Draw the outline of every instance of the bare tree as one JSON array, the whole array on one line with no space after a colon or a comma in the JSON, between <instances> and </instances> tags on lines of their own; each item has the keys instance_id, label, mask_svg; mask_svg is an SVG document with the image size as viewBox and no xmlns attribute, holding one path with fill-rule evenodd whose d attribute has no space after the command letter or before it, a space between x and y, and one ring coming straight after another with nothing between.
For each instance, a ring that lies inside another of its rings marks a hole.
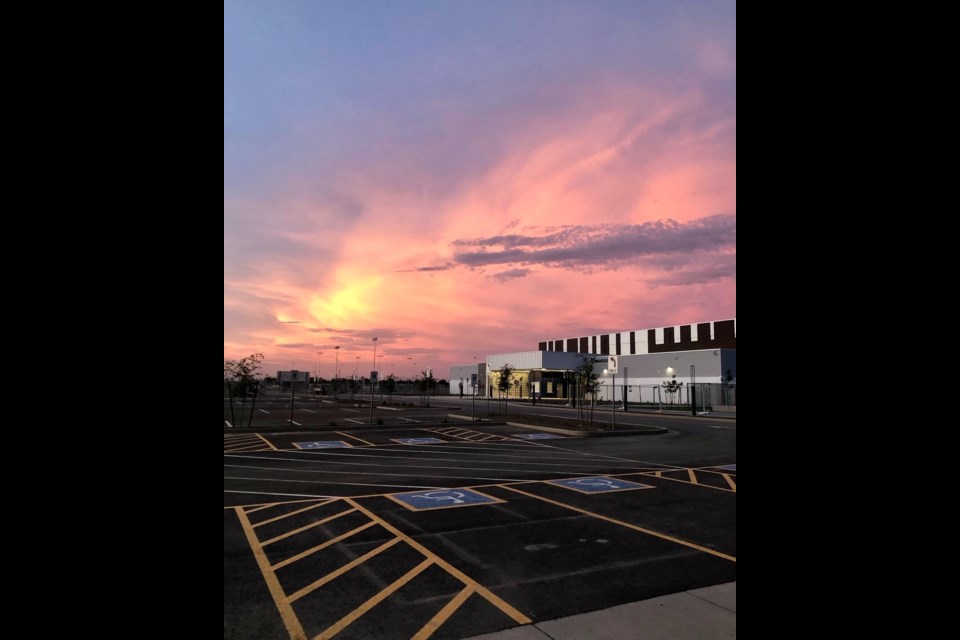
<instances>
[{"instance_id":1,"label":"bare tree","mask_svg":"<svg viewBox=\"0 0 960 640\"><path fill-rule=\"evenodd\" d=\"M239 360L227 360L224 364L224 378L228 393L231 409L231 418L234 424L237 424L234 416L233 397L241 398L240 427L243 421L246 397L252 393L253 399L253 406L251 407L249 420L251 423L259 385L259 376L263 358L263 353L256 353Z\"/></svg>"}]
</instances>

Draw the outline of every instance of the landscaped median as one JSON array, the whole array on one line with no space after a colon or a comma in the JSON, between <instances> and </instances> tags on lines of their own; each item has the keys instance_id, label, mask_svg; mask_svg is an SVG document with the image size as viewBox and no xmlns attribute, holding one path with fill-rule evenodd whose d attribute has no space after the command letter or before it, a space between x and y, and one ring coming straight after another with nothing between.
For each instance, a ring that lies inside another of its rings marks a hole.
<instances>
[{"instance_id":1,"label":"landscaped median","mask_svg":"<svg viewBox=\"0 0 960 640\"><path fill-rule=\"evenodd\" d=\"M632 425L628 428L619 426L614 430L610 424L596 422L591 426L585 424L581 426L576 421L540 416L517 416L518 422L511 421L505 423L509 426L576 437L592 437L630 435L657 435L667 433L667 429L661 427L642 425Z\"/></svg>"}]
</instances>

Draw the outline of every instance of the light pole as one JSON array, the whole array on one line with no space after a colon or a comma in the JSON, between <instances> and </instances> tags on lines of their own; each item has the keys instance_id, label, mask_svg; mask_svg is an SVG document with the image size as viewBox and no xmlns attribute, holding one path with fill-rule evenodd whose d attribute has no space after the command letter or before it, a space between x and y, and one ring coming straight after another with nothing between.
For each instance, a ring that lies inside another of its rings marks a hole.
<instances>
[{"instance_id":1,"label":"light pole","mask_svg":"<svg viewBox=\"0 0 960 640\"><path fill-rule=\"evenodd\" d=\"M323 352L317 352L318 358L318 363L317 376L316 383L318 387L319 385L320 375L321 357L323 354Z\"/></svg>"},{"instance_id":2,"label":"light pole","mask_svg":"<svg viewBox=\"0 0 960 640\"><path fill-rule=\"evenodd\" d=\"M355 358L357 361L355 365L355 369L351 385L351 401L355 400L354 399L355 387L356 387L359 362L360 357L356 356ZM362 384L361 386L361 401L362 399Z\"/></svg>"},{"instance_id":3,"label":"light pole","mask_svg":"<svg viewBox=\"0 0 960 640\"><path fill-rule=\"evenodd\" d=\"M371 389L370 419L370 425L373 425L374 397L373 375L374 371L371 371L371 381L370 379ZM373 367L376 371L376 355L377 337L373 337L372 340L374 347ZM377 375L378 381L379 379L379 375Z\"/></svg>"},{"instance_id":4,"label":"light pole","mask_svg":"<svg viewBox=\"0 0 960 640\"><path fill-rule=\"evenodd\" d=\"M338 360L340 345L335 346L336 359L335 368L334 396L335 400L337 399L337 394L339 383L339 373Z\"/></svg>"}]
</instances>

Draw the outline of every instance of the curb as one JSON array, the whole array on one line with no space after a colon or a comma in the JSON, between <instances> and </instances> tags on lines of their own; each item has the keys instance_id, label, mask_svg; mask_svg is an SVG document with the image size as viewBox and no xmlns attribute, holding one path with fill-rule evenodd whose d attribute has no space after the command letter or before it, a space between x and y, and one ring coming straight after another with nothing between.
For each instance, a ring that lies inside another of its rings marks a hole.
<instances>
[{"instance_id":1,"label":"curb","mask_svg":"<svg viewBox=\"0 0 960 640\"><path fill-rule=\"evenodd\" d=\"M601 430L591 431L583 431L531 425L522 423L507 422L506 424L509 426L533 429L533 430L577 437L605 437L627 435L661 435L668 432L667 428L657 427L653 430L628 430L606 431Z\"/></svg>"},{"instance_id":2,"label":"curb","mask_svg":"<svg viewBox=\"0 0 960 640\"><path fill-rule=\"evenodd\" d=\"M474 419L468 416L457 414L448 413L447 416L449 418L454 418L474 422L490 422L490 420L481 418L477 419Z\"/></svg>"}]
</instances>

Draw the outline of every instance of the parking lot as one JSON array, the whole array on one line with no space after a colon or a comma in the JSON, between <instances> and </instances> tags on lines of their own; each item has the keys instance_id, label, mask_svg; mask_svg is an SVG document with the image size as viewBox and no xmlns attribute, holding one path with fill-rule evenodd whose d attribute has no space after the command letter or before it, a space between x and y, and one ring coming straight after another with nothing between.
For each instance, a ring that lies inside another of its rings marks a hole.
<instances>
[{"instance_id":1,"label":"parking lot","mask_svg":"<svg viewBox=\"0 0 960 640\"><path fill-rule=\"evenodd\" d=\"M702 437L716 455L698 457L717 461L704 466L675 464L661 438L675 437L678 443L699 437L694 427L666 436L571 439L506 425L411 423L392 427L224 433L224 476L225 638L463 638L529 622L546 620L736 579L736 432L701 426Z\"/></svg>"}]
</instances>

